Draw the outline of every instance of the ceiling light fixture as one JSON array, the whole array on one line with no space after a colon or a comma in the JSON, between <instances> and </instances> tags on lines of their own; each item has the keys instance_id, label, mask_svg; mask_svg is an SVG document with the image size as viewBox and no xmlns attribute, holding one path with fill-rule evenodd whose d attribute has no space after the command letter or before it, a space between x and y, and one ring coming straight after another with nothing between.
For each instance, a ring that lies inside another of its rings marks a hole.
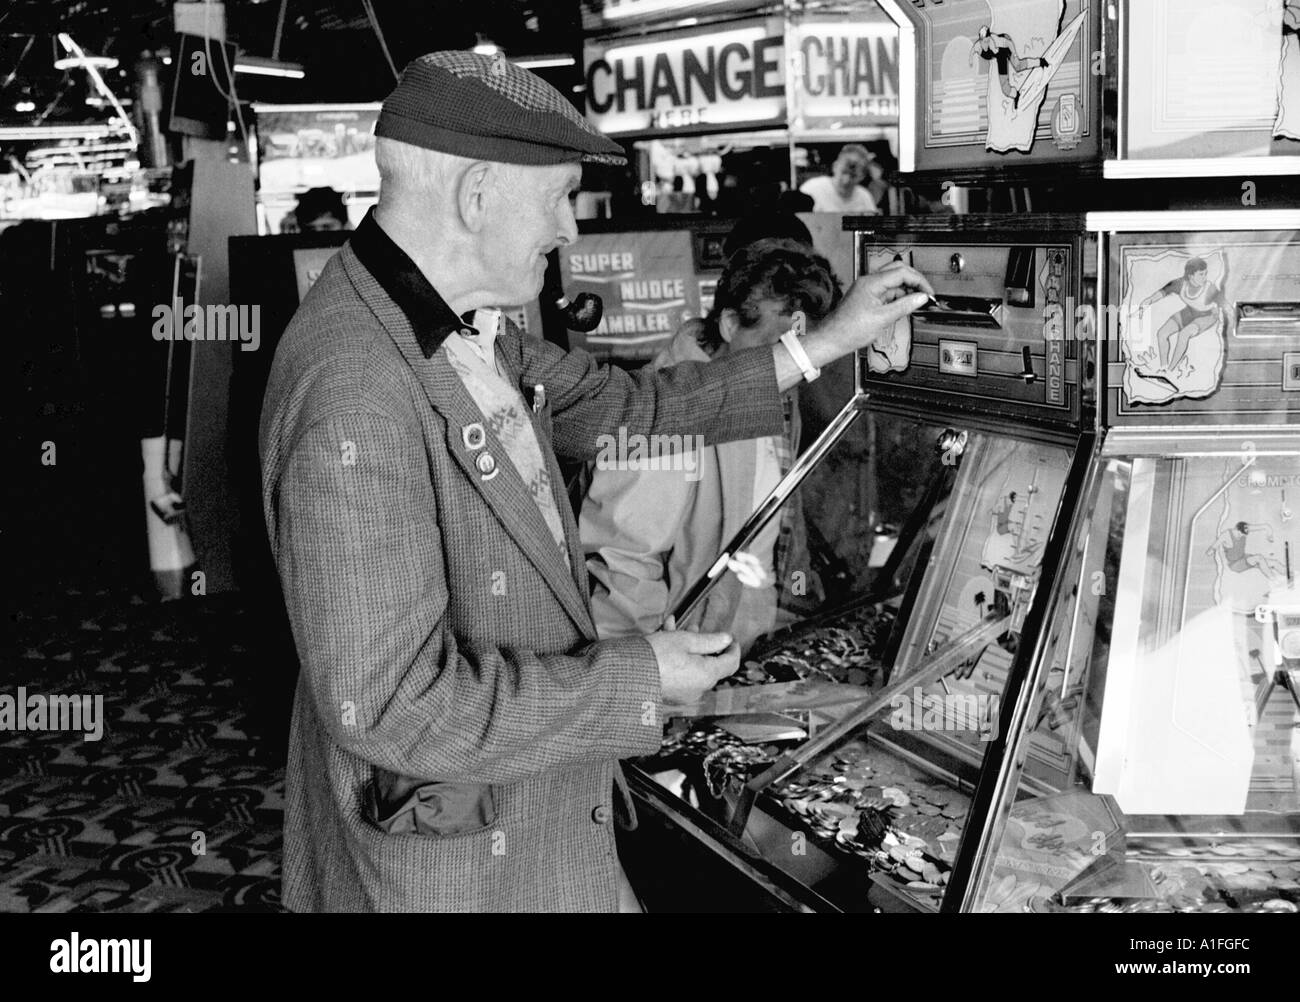
<instances>
[{"instance_id":1,"label":"ceiling light fixture","mask_svg":"<svg viewBox=\"0 0 1300 1002\"><path fill-rule=\"evenodd\" d=\"M565 67L575 65L576 61L572 55L540 55L534 56L521 57L513 61L517 66L530 69L556 67Z\"/></svg>"},{"instance_id":2,"label":"ceiling light fixture","mask_svg":"<svg viewBox=\"0 0 1300 1002\"><path fill-rule=\"evenodd\" d=\"M16 102L14 106L14 110L20 113L23 113L35 111L35 103L30 101L25 100Z\"/></svg>"},{"instance_id":3,"label":"ceiling light fixture","mask_svg":"<svg viewBox=\"0 0 1300 1002\"><path fill-rule=\"evenodd\" d=\"M302 79L306 76L302 64L275 59L271 59L245 54L240 54L235 61L234 69L236 73L240 73L296 79Z\"/></svg>"},{"instance_id":4,"label":"ceiling light fixture","mask_svg":"<svg viewBox=\"0 0 1300 1002\"><path fill-rule=\"evenodd\" d=\"M76 125L32 126L0 127L0 140L44 140L104 138L111 134L110 126L102 124L83 124Z\"/></svg>"},{"instance_id":5,"label":"ceiling light fixture","mask_svg":"<svg viewBox=\"0 0 1300 1002\"><path fill-rule=\"evenodd\" d=\"M107 85L99 71L103 57L91 57L66 33L58 33L58 40L70 57L75 58L77 66L85 69L95 88L109 102L120 117L123 127L130 137L132 143L138 143L139 137L120 101ZM117 66L117 59L112 59L111 66Z\"/></svg>"},{"instance_id":6,"label":"ceiling light fixture","mask_svg":"<svg viewBox=\"0 0 1300 1002\"><path fill-rule=\"evenodd\" d=\"M501 51L500 47L493 42L481 33L476 33L476 43L473 47L472 51L478 54L489 56L495 55Z\"/></svg>"},{"instance_id":7,"label":"ceiling light fixture","mask_svg":"<svg viewBox=\"0 0 1300 1002\"><path fill-rule=\"evenodd\" d=\"M118 67L119 61L113 57L84 55L82 56L65 56L54 61L54 68L60 70L67 70L79 68L113 69Z\"/></svg>"}]
</instances>

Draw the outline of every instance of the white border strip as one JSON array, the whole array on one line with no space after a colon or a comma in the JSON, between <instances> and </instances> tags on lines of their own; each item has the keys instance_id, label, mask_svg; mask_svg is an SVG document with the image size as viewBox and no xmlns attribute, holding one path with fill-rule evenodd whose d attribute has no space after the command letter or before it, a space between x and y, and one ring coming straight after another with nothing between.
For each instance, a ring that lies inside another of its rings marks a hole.
<instances>
[{"instance_id":1,"label":"white border strip","mask_svg":"<svg viewBox=\"0 0 1300 1002\"><path fill-rule=\"evenodd\" d=\"M917 116L919 83L917 64L918 57L915 25L900 8L897 0L877 0L878 5L898 27L899 31L899 169L900 173L916 172Z\"/></svg>"},{"instance_id":2,"label":"white border strip","mask_svg":"<svg viewBox=\"0 0 1300 1002\"><path fill-rule=\"evenodd\" d=\"M1218 177L1295 175L1300 172L1300 155L1187 158L1160 160L1144 159L1124 160L1106 160L1103 165L1103 177L1108 179L1181 178L1192 177L1205 178Z\"/></svg>"},{"instance_id":3,"label":"white border strip","mask_svg":"<svg viewBox=\"0 0 1300 1002\"><path fill-rule=\"evenodd\" d=\"M1092 232L1135 232L1300 230L1300 210L1274 210L1240 209L1236 210L1205 210L1130 212L1090 212L1086 214L1085 228Z\"/></svg>"}]
</instances>

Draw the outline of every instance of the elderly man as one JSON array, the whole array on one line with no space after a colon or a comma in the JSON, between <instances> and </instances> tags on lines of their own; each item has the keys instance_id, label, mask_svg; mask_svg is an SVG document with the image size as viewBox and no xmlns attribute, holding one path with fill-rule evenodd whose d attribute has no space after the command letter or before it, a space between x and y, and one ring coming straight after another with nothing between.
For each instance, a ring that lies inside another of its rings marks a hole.
<instances>
[{"instance_id":1,"label":"elderly man","mask_svg":"<svg viewBox=\"0 0 1300 1002\"><path fill-rule=\"evenodd\" d=\"M652 752L660 743L663 703L690 701L738 667L737 649L729 635L668 632L597 642L574 515L560 494L556 455L593 460L600 435L704 435L709 443L780 433L780 393L817 367L878 337L923 301L924 278L902 267L855 285L842 308L800 343L743 351L725 360L633 376L521 334L495 310L539 295L548 251L577 239L568 196L580 182L581 162L621 160L621 149L593 131L556 90L514 65L468 53L442 52L421 57L408 66L377 120L380 203L323 271L278 346L260 429L264 512L303 669L296 695L288 761L283 900L294 910L617 910L624 901L611 824L618 758Z\"/></svg>"}]
</instances>

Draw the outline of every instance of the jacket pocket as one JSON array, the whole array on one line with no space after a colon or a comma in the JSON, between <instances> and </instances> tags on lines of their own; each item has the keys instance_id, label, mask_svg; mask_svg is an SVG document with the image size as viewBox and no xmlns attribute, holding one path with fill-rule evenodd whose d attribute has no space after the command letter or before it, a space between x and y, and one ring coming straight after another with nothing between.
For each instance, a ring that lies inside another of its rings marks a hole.
<instances>
[{"instance_id":1,"label":"jacket pocket","mask_svg":"<svg viewBox=\"0 0 1300 1002\"><path fill-rule=\"evenodd\" d=\"M498 813L492 787L487 784L473 784L423 780L398 775L376 767L364 793L363 815L374 825L389 835L411 835L423 837L455 837L482 831L495 823Z\"/></svg>"}]
</instances>

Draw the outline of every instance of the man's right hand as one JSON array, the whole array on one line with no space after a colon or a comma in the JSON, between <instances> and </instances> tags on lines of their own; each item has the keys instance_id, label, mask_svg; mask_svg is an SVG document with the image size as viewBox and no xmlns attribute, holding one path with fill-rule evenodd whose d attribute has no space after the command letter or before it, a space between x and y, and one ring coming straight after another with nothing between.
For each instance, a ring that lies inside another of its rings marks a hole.
<instances>
[{"instance_id":1,"label":"man's right hand","mask_svg":"<svg viewBox=\"0 0 1300 1002\"><path fill-rule=\"evenodd\" d=\"M927 279L913 268L900 262L893 262L874 273L859 277L848 290L838 307L801 342L814 367L821 368L852 351L864 348L892 332L895 324L925 304L934 291ZM784 392L801 381L802 373L783 344L778 343L773 347L779 388Z\"/></svg>"},{"instance_id":2,"label":"man's right hand","mask_svg":"<svg viewBox=\"0 0 1300 1002\"><path fill-rule=\"evenodd\" d=\"M661 692L665 703L676 705L690 705L696 702L720 680L736 672L740 662L739 645L730 634L664 630L646 636L657 658L661 681Z\"/></svg>"}]
</instances>

